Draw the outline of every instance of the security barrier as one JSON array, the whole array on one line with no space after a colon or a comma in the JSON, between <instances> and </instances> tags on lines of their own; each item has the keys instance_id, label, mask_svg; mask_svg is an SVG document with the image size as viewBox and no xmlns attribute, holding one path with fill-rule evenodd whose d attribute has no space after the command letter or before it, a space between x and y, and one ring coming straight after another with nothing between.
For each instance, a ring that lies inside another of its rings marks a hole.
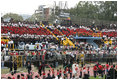
<instances>
[{"instance_id":1,"label":"security barrier","mask_svg":"<svg viewBox=\"0 0 118 80\"><path fill-rule=\"evenodd\" d=\"M78 36L84 36L88 37L86 36L98 37L102 37L102 33L90 33L86 32L88 33L82 32L78 32Z\"/></svg>"},{"instance_id":2,"label":"security barrier","mask_svg":"<svg viewBox=\"0 0 118 80\"><path fill-rule=\"evenodd\" d=\"M17 56L12 56L13 62L16 61L17 63L17 68L20 67L24 66L23 65L23 61L22 57L24 56L19 55ZM13 66L14 68L14 63Z\"/></svg>"},{"instance_id":3,"label":"security barrier","mask_svg":"<svg viewBox=\"0 0 118 80\"><path fill-rule=\"evenodd\" d=\"M102 33L93 33L92 36L95 37L102 37L101 34Z\"/></svg>"},{"instance_id":4,"label":"security barrier","mask_svg":"<svg viewBox=\"0 0 118 80\"><path fill-rule=\"evenodd\" d=\"M22 56L17 56L17 67L22 67Z\"/></svg>"}]
</instances>

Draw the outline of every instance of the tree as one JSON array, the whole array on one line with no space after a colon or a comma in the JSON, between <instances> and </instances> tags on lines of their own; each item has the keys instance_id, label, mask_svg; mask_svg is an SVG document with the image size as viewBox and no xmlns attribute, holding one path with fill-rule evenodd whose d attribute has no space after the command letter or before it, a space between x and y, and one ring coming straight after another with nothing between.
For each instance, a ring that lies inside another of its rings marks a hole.
<instances>
[{"instance_id":1,"label":"tree","mask_svg":"<svg viewBox=\"0 0 118 80\"><path fill-rule=\"evenodd\" d=\"M100 6L100 7L102 10L100 14L99 15L102 13L103 15L103 19L105 20L116 21L117 20L117 16L114 16L114 14L117 14L117 1L104 1L106 2L102 2Z\"/></svg>"},{"instance_id":2,"label":"tree","mask_svg":"<svg viewBox=\"0 0 118 80\"><path fill-rule=\"evenodd\" d=\"M7 18L11 18L13 22L16 21L14 22L19 21L23 21L23 17L17 14L13 13L8 13L4 15L3 18L3 19Z\"/></svg>"},{"instance_id":3,"label":"tree","mask_svg":"<svg viewBox=\"0 0 118 80\"><path fill-rule=\"evenodd\" d=\"M26 20L26 21L35 22L35 21L40 22L41 18L40 14L36 13L35 12L32 16L27 19Z\"/></svg>"},{"instance_id":4,"label":"tree","mask_svg":"<svg viewBox=\"0 0 118 80\"><path fill-rule=\"evenodd\" d=\"M72 16L76 16L76 18L85 18L94 19L103 20L116 21L117 20L117 16L113 16L116 14L117 14L117 1L81 1L73 8L69 9L69 11L71 15Z\"/></svg>"}]
</instances>

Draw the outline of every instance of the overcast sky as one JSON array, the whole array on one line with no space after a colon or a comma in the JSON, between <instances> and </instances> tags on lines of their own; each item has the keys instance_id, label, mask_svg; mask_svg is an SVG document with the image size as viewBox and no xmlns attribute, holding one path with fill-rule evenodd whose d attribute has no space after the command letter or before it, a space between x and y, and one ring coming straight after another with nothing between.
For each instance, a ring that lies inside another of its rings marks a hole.
<instances>
[{"instance_id":1,"label":"overcast sky","mask_svg":"<svg viewBox=\"0 0 118 80\"><path fill-rule=\"evenodd\" d=\"M2 0L0 3L0 5L1 15L5 15L3 14L11 12L13 13L22 14L30 14L30 15L34 13L34 12L38 7L39 5L43 5L44 4L45 5L50 4L48 5L53 5L54 1L58 2L57 3L57 5L59 1L67 1L68 3L68 7L71 8L69 7L74 7L79 1L80 0Z\"/></svg>"}]
</instances>

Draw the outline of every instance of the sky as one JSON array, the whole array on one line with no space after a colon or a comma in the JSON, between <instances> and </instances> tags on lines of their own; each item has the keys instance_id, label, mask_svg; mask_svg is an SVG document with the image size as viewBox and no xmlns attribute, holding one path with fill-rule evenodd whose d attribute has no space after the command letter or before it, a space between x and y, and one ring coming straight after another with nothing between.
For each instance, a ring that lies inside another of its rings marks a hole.
<instances>
[{"instance_id":1,"label":"sky","mask_svg":"<svg viewBox=\"0 0 118 80\"><path fill-rule=\"evenodd\" d=\"M38 10L38 6L41 5L53 5L54 1L56 1L57 5L59 1L67 1L68 5L68 8L73 7L80 1L78 0L2 0L0 3L1 16L3 16L5 14L10 12L20 14L25 14L32 15L34 13L37 8Z\"/></svg>"}]
</instances>

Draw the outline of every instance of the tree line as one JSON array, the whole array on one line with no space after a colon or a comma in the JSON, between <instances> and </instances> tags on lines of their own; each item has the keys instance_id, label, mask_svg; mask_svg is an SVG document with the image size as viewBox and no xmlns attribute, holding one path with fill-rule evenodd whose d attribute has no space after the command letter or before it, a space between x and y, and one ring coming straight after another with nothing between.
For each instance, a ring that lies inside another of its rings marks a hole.
<instances>
[{"instance_id":1,"label":"tree line","mask_svg":"<svg viewBox=\"0 0 118 80\"><path fill-rule=\"evenodd\" d=\"M81 1L77 3L75 7L65 10L63 11L66 12L70 13L70 17L78 19L81 18L91 19L100 20L113 21L117 21L117 1ZM13 13L8 13L4 15L1 20L5 19L6 18L11 18L11 21L29 21L33 22L35 21L39 22L41 20L40 15L41 14L37 14L35 13L30 17L25 20L23 20L23 17L17 14Z\"/></svg>"},{"instance_id":2,"label":"tree line","mask_svg":"<svg viewBox=\"0 0 118 80\"><path fill-rule=\"evenodd\" d=\"M102 20L113 21L117 21L117 1L80 1L75 7L68 10L66 11L69 12L71 16L76 16L76 18L86 18L93 19Z\"/></svg>"}]
</instances>

